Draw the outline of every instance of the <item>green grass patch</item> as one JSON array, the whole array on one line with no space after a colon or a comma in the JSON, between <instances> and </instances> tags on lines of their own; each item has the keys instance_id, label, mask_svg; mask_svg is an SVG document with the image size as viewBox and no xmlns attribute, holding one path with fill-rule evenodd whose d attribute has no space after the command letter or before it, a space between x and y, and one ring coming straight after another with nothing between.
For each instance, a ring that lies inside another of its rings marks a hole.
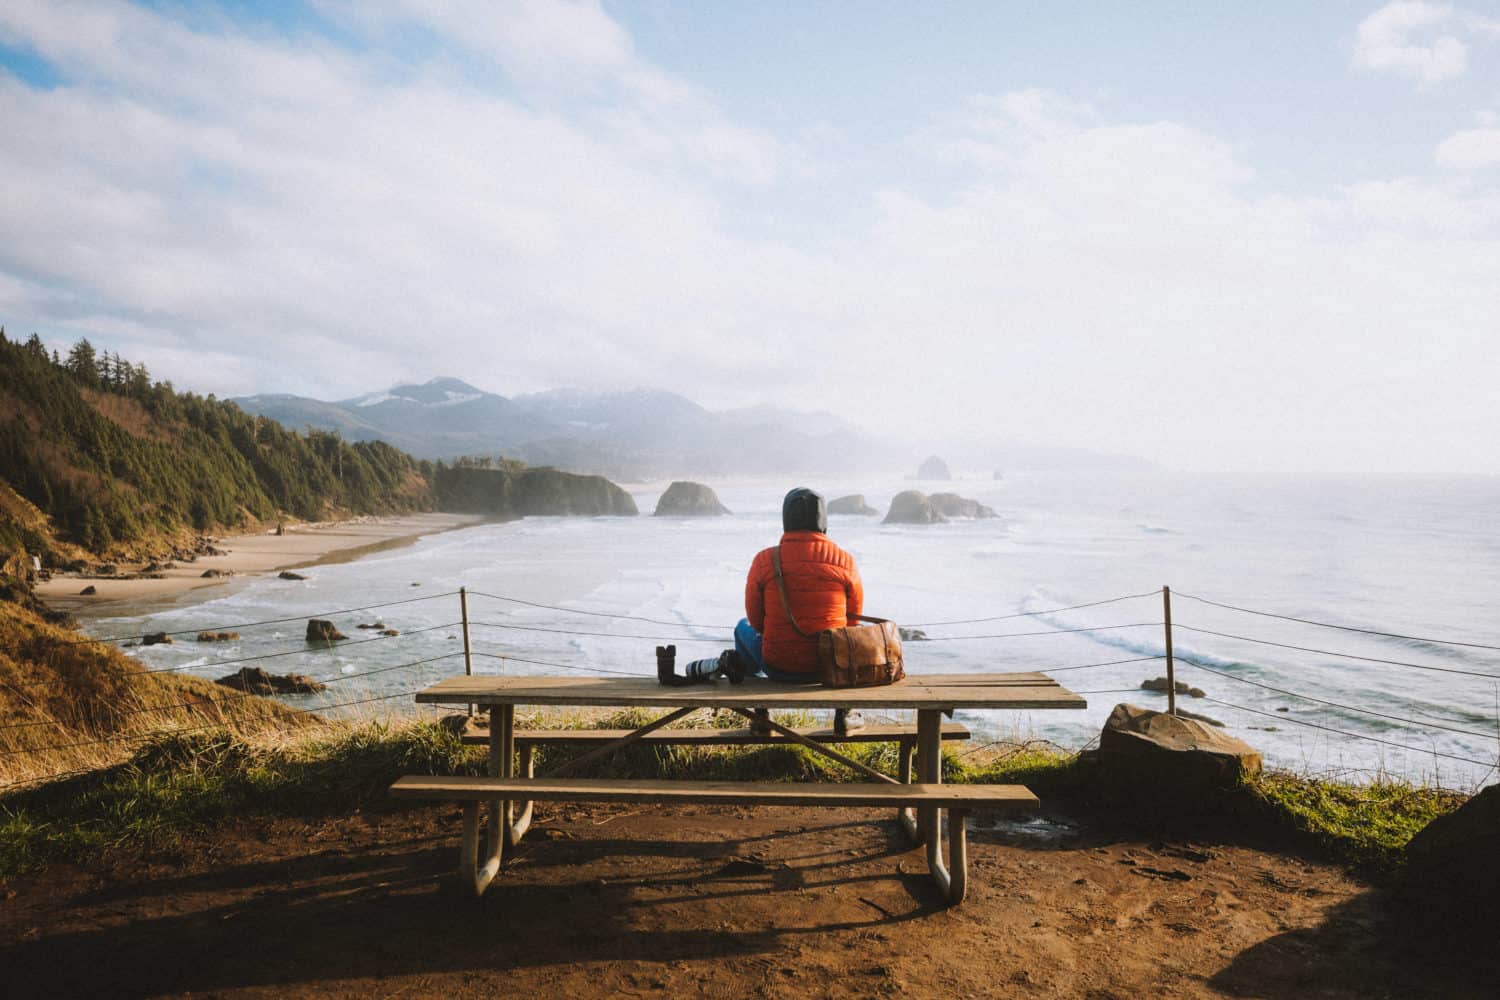
<instances>
[{"instance_id":1,"label":"green grass patch","mask_svg":"<svg viewBox=\"0 0 1500 1000\"><path fill-rule=\"evenodd\" d=\"M1363 866L1386 870L1403 863L1405 847L1412 837L1434 819L1459 807L1468 797L1447 790L1384 778L1362 785L1268 771L1247 781L1242 788L1255 812L1305 838L1333 856Z\"/></svg>"}]
</instances>

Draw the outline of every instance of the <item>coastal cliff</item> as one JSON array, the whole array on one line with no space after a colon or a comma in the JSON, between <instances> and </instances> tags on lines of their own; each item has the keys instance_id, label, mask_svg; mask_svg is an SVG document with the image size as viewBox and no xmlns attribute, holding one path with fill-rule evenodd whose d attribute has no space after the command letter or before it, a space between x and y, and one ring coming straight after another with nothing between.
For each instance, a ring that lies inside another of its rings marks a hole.
<instances>
[{"instance_id":1,"label":"coastal cliff","mask_svg":"<svg viewBox=\"0 0 1500 1000\"><path fill-rule=\"evenodd\" d=\"M605 477L567 473L548 467L531 467L506 461L494 466L457 465L449 466L439 464L434 471L433 482L440 508L453 513L473 513L502 518L530 516L635 516L639 509L628 493Z\"/></svg>"}]
</instances>

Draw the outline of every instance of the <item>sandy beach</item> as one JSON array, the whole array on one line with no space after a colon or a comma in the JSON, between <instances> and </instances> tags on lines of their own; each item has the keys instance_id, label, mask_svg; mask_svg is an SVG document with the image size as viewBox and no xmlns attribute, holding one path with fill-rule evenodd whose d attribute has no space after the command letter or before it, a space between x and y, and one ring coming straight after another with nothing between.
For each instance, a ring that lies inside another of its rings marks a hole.
<instances>
[{"instance_id":1,"label":"sandy beach","mask_svg":"<svg viewBox=\"0 0 1500 1000\"><path fill-rule=\"evenodd\" d=\"M281 536L272 531L215 538L215 545L225 554L200 556L193 562L182 562L160 572L160 578L122 578L141 571L140 565L119 564L119 579L61 573L36 587L37 594L50 606L77 614L116 613L120 607L171 602L199 588L222 586L261 575L358 558L369 553L409 544L421 537L478 524L485 518L466 514L427 513L401 516L357 518L353 520L286 525ZM96 592L86 596L79 592L92 585Z\"/></svg>"}]
</instances>

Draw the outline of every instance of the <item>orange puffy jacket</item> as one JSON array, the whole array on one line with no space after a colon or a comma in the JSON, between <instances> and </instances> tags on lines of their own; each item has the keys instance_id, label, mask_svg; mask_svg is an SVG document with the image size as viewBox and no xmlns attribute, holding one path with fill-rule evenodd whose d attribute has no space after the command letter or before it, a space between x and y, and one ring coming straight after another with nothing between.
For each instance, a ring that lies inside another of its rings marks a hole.
<instances>
[{"instance_id":1,"label":"orange puffy jacket","mask_svg":"<svg viewBox=\"0 0 1500 1000\"><path fill-rule=\"evenodd\" d=\"M780 545L783 580L797 625L812 638L800 636L788 620L776 581L772 559L774 548L763 549L755 556L746 579L746 616L751 626L763 635L763 654L768 667L786 673L812 673L816 670L817 633L825 629L857 624L855 616L862 612L863 588L853 558L825 535L815 531L794 531L783 534Z\"/></svg>"}]
</instances>

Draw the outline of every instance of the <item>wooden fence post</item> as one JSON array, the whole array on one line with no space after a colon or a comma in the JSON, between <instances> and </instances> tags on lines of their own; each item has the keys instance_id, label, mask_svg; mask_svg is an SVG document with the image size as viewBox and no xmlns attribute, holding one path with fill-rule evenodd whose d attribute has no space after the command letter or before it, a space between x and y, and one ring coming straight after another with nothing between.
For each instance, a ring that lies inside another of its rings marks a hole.
<instances>
[{"instance_id":1,"label":"wooden fence post","mask_svg":"<svg viewBox=\"0 0 1500 1000\"><path fill-rule=\"evenodd\" d=\"M1163 585L1162 590L1164 613L1164 628L1166 669L1168 700L1168 710L1170 715L1176 716L1176 683L1173 650L1173 643L1170 587Z\"/></svg>"},{"instance_id":2,"label":"wooden fence post","mask_svg":"<svg viewBox=\"0 0 1500 1000\"><path fill-rule=\"evenodd\" d=\"M466 588L461 587L459 592L461 609L462 637L464 650L465 670L466 676L472 676L472 658ZM470 704L467 709L467 714L472 717L475 709L474 705Z\"/></svg>"}]
</instances>

